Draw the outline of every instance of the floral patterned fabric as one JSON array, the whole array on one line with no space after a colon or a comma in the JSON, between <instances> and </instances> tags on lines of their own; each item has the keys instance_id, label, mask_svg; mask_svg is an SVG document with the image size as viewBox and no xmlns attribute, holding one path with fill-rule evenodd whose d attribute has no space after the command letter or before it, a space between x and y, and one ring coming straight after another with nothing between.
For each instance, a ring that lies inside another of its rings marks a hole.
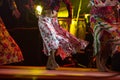
<instances>
[{"instance_id":1,"label":"floral patterned fabric","mask_svg":"<svg viewBox=\"0 0 120 80\"><path fill-rule=\"evenodd\" d=\"M20 62L24 60L22 54L21 50L20 49L16 43L10 35L5 27L5 26L1 18L0 19L0 65L13 63Z\"/></svg>"},{"instance_id":2,"label":"floral patterned fabric","mask_svg":"<svg viewBox=\"0 0 120 80\"><path fill-rule=\"evenodd\" d=\"M120 47L119 49L120 41L120 27L119 29L120 25L119 24L115 24L116 20L114 9L116 5L118 5L119 2L116 0L107 0L108 1L114 1L112 2L105 2L106 0L104 1L104 2L101 0L91 0L92 5L91 12L91 16L90 20L91 24L91 28L93 29L94 43L94 55L95 55L101 52L102 54L106 53L105 49L106 51L107 49L107 53L111 53L113 54L117 51L119 51Z\"/></svg>"},{"instance_id":3,"label":"floral patterned fabric","mask_svg":"<svg viewBox=\"0 0 120 80\"><path fill-rule=\"evenodd\" d=\"M39 16L39 20L38 23L40 32L43 39L44 51L46 55L50 55L50 51L53 50L57 49L57 54L61 56L62 60L63 59L68 56L72 53L75 53L86 47L88 43L87 42L83 40L79 40L68 32L61 27L60 26L58 22L57 18L54 18Z\"/></svg>"}]
</instances>

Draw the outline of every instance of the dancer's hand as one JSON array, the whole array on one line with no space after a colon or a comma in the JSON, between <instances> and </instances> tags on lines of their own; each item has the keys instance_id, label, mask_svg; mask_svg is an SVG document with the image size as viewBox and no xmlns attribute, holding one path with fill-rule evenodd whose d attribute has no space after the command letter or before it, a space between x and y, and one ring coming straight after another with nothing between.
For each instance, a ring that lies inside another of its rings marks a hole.
<instances>
[{"instance_id":1,"label":"dancer's hand","mask_svg":"<svg viewBox=\"0 0 120 80\"><path fill-rule=\"evenodd\" d=\"M20 13L18 9L17 8L13 10L12 15L16 17L17 18L19 18L21 14Z\"/></svg>"},{"instance_id":2,"label":"dancer's hand","mask_svg":"<svg viewBox=\"0 0 120 80\"><path fill-rule=\"evenodd\" d=\"M57 17L58 16L58 12L54 10L53 10L51 14L51 17ZM50 14L49 12L48 14Z\"/></svg>"}]
</instances>

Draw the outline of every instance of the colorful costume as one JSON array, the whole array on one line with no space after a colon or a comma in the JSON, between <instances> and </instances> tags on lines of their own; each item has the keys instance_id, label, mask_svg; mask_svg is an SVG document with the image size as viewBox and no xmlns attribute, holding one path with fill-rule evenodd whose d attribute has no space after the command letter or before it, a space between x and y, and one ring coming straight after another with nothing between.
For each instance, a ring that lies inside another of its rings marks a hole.
<instances>
[{"instance_id":1,"label":"colorful costume","mask_svg":"<svg viewBox=\"0 0 120 80\"><path fill-rule=\"evenodd\" d=\"M10 35L5 27L5 26L1 18L0 19L0 65L6 64L15 63L23 61L23 58L22 53L20 49L16 43Z\"/></svg>"},{"instance_id":2,"label":"colorful costume","mask_svg":"<svg viewBox=\"0 0 120 80\"><path fill-rule=\"evenodd\" d=\"M85 48L87 44L87 43L82 40L79 40L72 35L68 32L63 29L59 24L57 18L52 18L44 17L44 19L41 15L39 18L39 28L43 39L44 45L44 50L45 54L49 55L51 54L49 54L51 50L53 50L58 49L58 53L56 54L60 54L60 55L63 59L68 56L72 53L76 53L77 51L81 51L80 50Z\"/></svg>"},{"instance_id":3,"label":"colorful costume","mask_svg":"<svg viewBox=\"0 0 120 80\"><path fill-rule=\"evenodd\" d=\"M120 3L116 0L90 0L91 6L92 4L91 12L91 16L90 20L91 24L91 28L93 29L94 43L94 53L95 57L97 55L96 59L100 58L99 59L97 63L98 64L97 66L101 71L105 71L107 70L106 66L106 62L109 56L113 56L111 55L118 51L119 51L120 39L120 33L119 29L120 25L116 24L115 9L117 9L117 7L116 6Z\"/></svg>"},{"instance_id":4,"label":"colorful costume","mask_svg":"<svg viewBox=\"0 0 120 80\"><path fill-rule=\"evenodd\" d=\"M10 35L5 26L3 22L1 16L0 19L0 65L8 64L20 62L24 60L22 54L22 53L19 47L14 40ZM8 2L10 2L12 10L14 5L15 5L14 2L11 2L14 0L8 0Z\"/></svg>"},{"instance_id":5,"label":"colorful costume","mask_svg":"<svg viewBox=\"0 0 120 80\"><path fill-rule=\"evenodd\" d=\"M51 17L45 16L44 11L49 10L58 12L60 7L60 2L61 0L54 0L50 0L49 4L49 8L48 6L45 6L43 9L43 13L40 17L39 15L39 19L38 23L40 32L43 39L44 51L46 55L50 55L50 51L55 50L57 50L57 53L55 54L59 54L61 57L63 59L68 56L72 54L72 53L76 53L76 52L80 51L80 50L85 48L87 44L87 42L83 40L79 40L75 37L65 30L59 25L57 17ZM69 12L70 13L72 12L71 9L72 9L70 5L68 0L62 0L64 3L66 3L67 7L67 8ZM72 14L70 14L69 14L69 18L72 18ZM51 13L47 13L45 14L49 14Z\"/></svg>"}]
</instances>

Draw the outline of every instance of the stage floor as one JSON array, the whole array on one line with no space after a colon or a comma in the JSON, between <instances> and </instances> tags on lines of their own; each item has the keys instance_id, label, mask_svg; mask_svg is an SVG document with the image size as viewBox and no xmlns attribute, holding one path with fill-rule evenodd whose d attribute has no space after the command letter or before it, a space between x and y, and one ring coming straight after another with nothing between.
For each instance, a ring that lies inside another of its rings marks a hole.
<instances>
[{"instance_id":1,"label":"stage floor","mask_svg":"<svg viewBox=\"0 0 120 80\"><path fill-rule=\"evenodd\" d=\"M90 68L76 68L64 67L60 67L56 70L46 70L44 66L43 67L39 66L41 67L37 66L0 66L0 80L49 80L47 79L56 80L79 80L77 79L82 80L87 80L85 79L90 80L120 80L120 73L116 72L100 72L96 69Z\"/></svg>"}]
</instances>

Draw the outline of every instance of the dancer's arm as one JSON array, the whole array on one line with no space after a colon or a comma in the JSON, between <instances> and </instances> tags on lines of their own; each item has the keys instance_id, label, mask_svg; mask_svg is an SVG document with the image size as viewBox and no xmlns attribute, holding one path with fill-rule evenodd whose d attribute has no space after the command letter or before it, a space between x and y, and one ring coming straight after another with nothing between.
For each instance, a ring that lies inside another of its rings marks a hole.
<instances>
[{"instance_id":1,"label":"dancer's arm","mask_svg":"<svg viewBox=\"0 0 120 80\"><path fill-rule=\"evenodd\" d=\"M12 15L16 17L17 18L19 18L21 14L20 13L18 9L17 10L17 6L14 0L8 0L9 6L12 11Z\"/></svg>"},{"instance_id":2,"label":"dancer's arm","mask_svg":"<svg viewBox=\"0 0 120 80\"><path fill-rule=\"evenodd\" d=\"M70 25L72 20L72 5L70 1L71 0L63 0L63 1L66 5L68 12L68 18L69 18L67 22L68 22L68 25Z\"/></svg>"},{"instance_id":3,"label":"dancer's arm","mask_svg":"<svg viewBox=\"0 0 120 80\"><path fill-rule=\"evenodd\" d=\"M70 1L68 0L63 0L63 1L66 5L68 12L69 16L67 17L72 18L72 5Z\"/></svg>"}]
</instances>

